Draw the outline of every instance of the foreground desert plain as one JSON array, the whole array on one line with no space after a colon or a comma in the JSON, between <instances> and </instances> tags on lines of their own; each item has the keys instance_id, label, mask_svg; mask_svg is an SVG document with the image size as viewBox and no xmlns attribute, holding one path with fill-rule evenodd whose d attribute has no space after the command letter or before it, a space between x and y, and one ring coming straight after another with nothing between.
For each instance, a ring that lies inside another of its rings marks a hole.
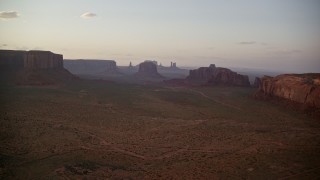
<instances>
[{"instance_id":1,"label":"foreground desert plain","mask_svg":"<svg viewBox=\"0 0 320 180\"><path fill-rule=\"evenodd\" d=\"M267 102L253 100L251 96L255 89L234 87L170 87L163 85L146 85L124 84L100 81L75 80L55 86L40 87L1 85L0 96L0 179L7 179L279 179L320 179L320 120Z\"/></svg>"}]
</instances>

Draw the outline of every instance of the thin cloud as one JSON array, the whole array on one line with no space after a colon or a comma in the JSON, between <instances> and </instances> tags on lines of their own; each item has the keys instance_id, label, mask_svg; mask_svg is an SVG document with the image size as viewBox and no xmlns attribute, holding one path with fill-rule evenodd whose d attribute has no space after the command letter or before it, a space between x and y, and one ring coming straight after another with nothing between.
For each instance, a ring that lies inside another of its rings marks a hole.
<instances>
[{"instance_id":1,"label":"thin cloud","mask_svg":"<svg viewBox=\"0 0 320 180\"><path fill-rule=\"evenodd\" d=\"M242 41L244 42L240 42L237 44L244 45L252 45L258 43L254 41Z\"/></svg>"},{"instance_id":2,"label":"thin cloud","mask_svg":"<svg viewBox=\"0 0 320 180\"><path fill-rule=\"evenodd\" d=\"M267 55L275 57L293 57L298 55L302 53L303 53L303 51L295 49L274 49L265 53L267 54Z\"/></svg>"},{"instance_id":3,"label":"thin cloud","mask_svg":"<svg viewBox=\"0 0 320 180\"><path fill-rule=\"evenodd\" d=\"M0 13L0 19L4 19L4 20L8 19L12 19L17 18L19 17L19 13L15 11L3 11L1 12Z\"/></svg>"},{"instance_id":4,"label":"thin cloud","mask_svg":"<svg viewBox=\"0 0 320 180\"><path fill-rule=\"evenodd\" d=\"M274 54L283 55L289 55L302 53L302 51L301 50L297 50L293 49L295 50L278 50L273 52Z\"/></svg>"},{"instance_id":5,"label":"thin cloud","mask_svg":"<svg viewBox=\"0 0 320 180\"><path fill-rule=\"evenodd\" d=\"M83 13L80 17L84 19L88 19L93 18L97 16L97 14L89 12L85 12L87 13Z\"/></svg>"}]
</instances>

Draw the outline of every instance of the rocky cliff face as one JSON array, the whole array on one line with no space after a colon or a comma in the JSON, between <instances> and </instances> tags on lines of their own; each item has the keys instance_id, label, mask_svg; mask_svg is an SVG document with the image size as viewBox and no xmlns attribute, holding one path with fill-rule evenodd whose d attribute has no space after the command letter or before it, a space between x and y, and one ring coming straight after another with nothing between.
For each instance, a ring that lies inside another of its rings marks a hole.
<instances>
[{"instance_id":1,"label":"rocky cliff face","mask_svg":"<svg viewBox=\"0 0 320 180\"><path fill-rule=\"evenodd\" d=\"M152 62L144 62L139 65L139 70L136 74L135 72L135 76L143 77L148 78L162 78L162 76L158 73L157 69L157 65Z\"/></svg>"},{"instance_id":2,"label":"rocky cliff face","mask_svg":"<svg viewBox=\"0 0 320 180\"><path fill-rule=\"evenodd\" d=\"M0 50L0 77L3 77L3 82L12 84L12 83L20 85L50 85L62 83L66 80L71 80L78 78L70 73L70 72L63 68L63 55L55 54L49 51L24 51L4 50Z\"/></svg>"},{"instance_id":3,"label":"rocky cliff face","mask_svg":"<svg viewBox=\"0 0 320 180\"><path fill-rule=\"evenodd\" d=\"M261 79L257 77L256 77L252 86L255 88L259 88L259 87L261 83Z\"/></svg>"},{"instance_id":4,"label":"rocky cliff face","mask_svg":"<svg viewBox=\"0 0 320 180\"><path fill-rule=\"evenodd\" d=\"M23 68L24 64L25 54L26 56L26 51L22 51L6 50L0 50L0 68L5 69L11 68L9 69Z\"/></svg>"},{"instance_id":5,"label":"rocky cliff face","mask_svg":"<svg viewBox=\"0 0 320 180\"><path fill-rule=\"evenodd\" d=\"M261 83L258 90L254 95L255 98L261 99L265 99L275 97L282 98L294 102L310 107L320 109L320 74L286 74L273 77L266 76L261 79Z\"/></svg>"},{"instance_id":6,"label":"rocky cliff face","mask_svg":"<svg viewBox=\"0 0 320 180\"><path fill-rule=\"evenodd\" d=\"M207 84L214 85L222 85L241 86L250 86L250 84L248 76L244 75L237 74L237 73L230 70L231 69L217 67L213 64L208 67L202 67L198 69L194 70L190 70L189 76L187 78L188 81L196 81Z\"/></svg>"},{"instance_id":7,"label":"rocky cliff face","mask_svg":"<svg viewBox=\"0 0 320 180\"><path fill-rule=\"evenodd\" d=\"M28 51L24 59L24 68L37 69L42 69L59 68L63 68L63 56L59 54L55 54L49 51Z\"/></svg>"},{"instance_id":8,"label":"rocky cliff face","mask_svg":"<svg viewBox=\"0 0 320 180\"><path fill-rule=\"evenodd\" d=\"M4 50L0 50L0 66L6 68L21 68L34 69L38 69L63 68L63 56L59 54L55 54L49 51L24 51Z\"/></svg>"},{"instance_id":9,"label":"rocky cliff face","mask_svg":"<svg viewBox=\"0 0 320 180\"><path fill-rule=\"evenodd\" d=\"M186 78L189 80L196 81L200 81L207 82L213 75L217 68L216 67L214 64L212 64L208 67L201 67L197 69L193 70L190 70L189 72L189 76Z\"/></svg>"}]
</instances>

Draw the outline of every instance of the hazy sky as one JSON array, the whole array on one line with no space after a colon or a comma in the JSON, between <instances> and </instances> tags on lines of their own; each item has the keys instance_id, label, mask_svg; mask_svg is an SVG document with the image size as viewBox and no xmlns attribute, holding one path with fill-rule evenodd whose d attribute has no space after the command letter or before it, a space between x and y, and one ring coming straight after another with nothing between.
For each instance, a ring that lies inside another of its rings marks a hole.
<instances>
[{"instance_id":1,"label":"hazy sky","mask_svg":"<svg viewBox=\"0 0 320 180\"><path fill-rule=\"evenodd\" d=\"M135 64L147 59L156 60L164 65L169 65L170 61L176 61L179 66L206 66L213 62L218 66L260 68L265 69L301 72L320 72L320 0L63 0L0 0L0 49L22 49L29 50L34 49L47 50L63 54L64 58L113 59L117 61L118 65L128 65L130 60Z\"/></svg>"}]
</instances>

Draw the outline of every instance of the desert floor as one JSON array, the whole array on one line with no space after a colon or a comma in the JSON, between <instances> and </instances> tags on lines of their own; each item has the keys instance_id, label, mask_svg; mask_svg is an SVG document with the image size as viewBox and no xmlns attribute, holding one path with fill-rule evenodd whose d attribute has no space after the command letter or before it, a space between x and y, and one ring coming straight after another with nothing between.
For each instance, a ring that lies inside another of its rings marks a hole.
<instances>
[{"instance_id":1,"label":"desert floor","mask_svg":"<svg viewBox=\"0 0 320 180\"><path fill-rule=\"evenodd\" d=\"M320 179L320 120L311 117L270 103L253 100L250 96L255 90L251 88L205 87L167 87L163 85L138 85L79 80L65 85L46 87L0 86L0 179Z\"/></svg>"}]
</instances>

